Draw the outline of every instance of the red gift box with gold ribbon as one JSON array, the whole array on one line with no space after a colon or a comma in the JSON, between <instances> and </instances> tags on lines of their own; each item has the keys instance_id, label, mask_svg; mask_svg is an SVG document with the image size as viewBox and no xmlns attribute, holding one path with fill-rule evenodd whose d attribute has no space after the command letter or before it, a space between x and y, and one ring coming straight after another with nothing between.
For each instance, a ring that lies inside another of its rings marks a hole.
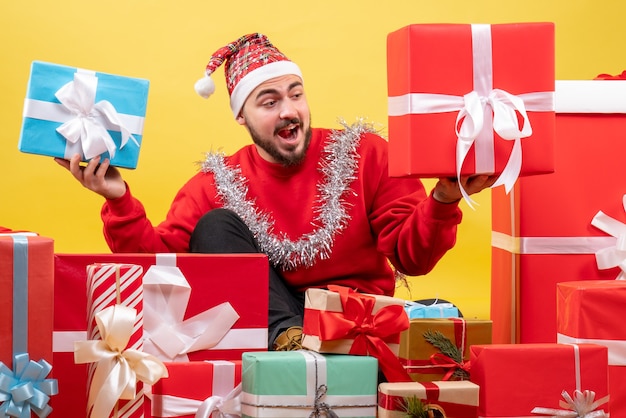
<instances>
[{"instance_id":1,"label":"red gift box with gold ribbon","mask_svg":"<svg viewBox=\"0 0 626 418\"><path fill-rule=\"evenodd\" d=\"M623 172L626 149L626 80L556 80L556 109L555 172L549 175L520 178L513 189L507 196L501 188L492 189L492 250L491 313L494 343L556 343L556 283L577 280L612 280L620 275L619 262L598 266L596 254L615 248L621 225L626 223L626 213L623 200L626 190L626 177Z\"/></svg>"},{"instance_id":2,"label":"red gift box with gold ribbon","mask_svg":"<svg viewBox=\"0 0 626 418\"><path fill-rule=\"evenodd\" d=\"M305 294L305 308L303 322L303 337L302 344L304 348L322 353L334 353L358 355L371 355L378 359L381 370L389 381L411 381L397 358L399 345L400 333L408 327L408 317L404 309L404 301L397 298L359 293L343 286L329 286L328 290L309 288Z\"/></svg>"},{"instance_id":3,"label":"red gift box with gold ribbon","mask_svg":"<svg viewBox=\"0 0 626 418\"><path fill-rule=\"evenodd\" d=\"M419 400L425 409L433 411L434 416L443 416L447 418L470 418L478 416L479 386L469 381L437 381L433 382L414 382L380 383L378 391L378 418L404 418L408 416L412 416L409 412L412 398ZM435 410L440 415L435 415Z\"/></svg>"}]
</instances>

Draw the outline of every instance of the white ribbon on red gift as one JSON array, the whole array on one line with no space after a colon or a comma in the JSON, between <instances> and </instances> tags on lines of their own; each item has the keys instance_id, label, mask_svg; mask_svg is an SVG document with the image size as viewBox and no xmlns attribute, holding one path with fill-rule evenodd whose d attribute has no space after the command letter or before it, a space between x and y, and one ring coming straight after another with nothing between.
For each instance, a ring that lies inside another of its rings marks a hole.
<instances>
[{"instance_id":1,"label":"white ribbon on red gift","mask_svg":"<svg viewBox=\"0 0 626 418\"><path fill-rule=\"evenodd\" d=\"M618 267L622 270L615 280L626 280L626 224L605 214L599 210L591 221L591 225L610 235L609 237L515 237L499 232L492 231L492 246L516 254L595 254L598 269L607 269ZM626 194L622 199L622 206L626 212Z\"/></svg>"},{"instance_id":2,"label":"white ribbon on red gift","mask_svg":"<svg viewBox=\"0 0 626 418\"><path fill-rule=\"evenodd\" d=\"M423 93L414 93L388 98L388 116L401 116L409 114L422 114L459 111L456 122L457 145L456 150L456 170L457 178L461 178L461 169L470 149L474 144L476 157L475 166L476 173L491 173L495 172L494 149L494 131L504 140L514 141L511 154L502 172L492 187L504 185L507 193L512 189L520 173L522 162L521 139L531 136L532 130L527 111L554 111L554 91L536 92L514 95L503 90L493 88L491 26L486 24L472 24L471 28L472 34L474 90L463 96ZM461 193L471 208L475 203L461 186ZM520 129L517 114L524 120Z\"/></svg>"},{"instance_id":3,"label":"white ribbon on red gift","mask_svg":"<svg viewBox=\"0 0 626 418\"><path fill-rule=\"evenodd\" d=\"M595 253L596 257L596 261L599 269L606 269L619 267L621 271L615 280L626 280L626 224L623 223L599 211L592 220L591 224L606 233L616 238L615 245L606 247L599 250ZM626 194L622 199L622 206L626 212Z\"/></svg>"},{"instance_id":4,"label":"white ribbon on red gift","mask_svg":"<svg viewBox=\"0 0 626 418\"><path fill-rule=\"evenodd\" d=\"M139 116L118 113L115 108L109 101L103 100L95 102L98 79L95 72L78 68L72 81L62 86L55 94L60 103L56 103L30 99L25 100L23 116L26 117L63 123L57 130L67 141L65 156L69 158L76 152L82 155L88 160L107 151L112 159L115 155L117 147L108 131L112 130L119 131L121 135L120 149L132 140L138 148L139 144L133 134L142 134L144 118Z\"/></svg>"},{"instance_id":5,"label":"white ribbon on red gift","mask_svg":"<svg viewBox=\"0 0 626 418\"><path fill-rule=\"evenodd\" d=\"M185 320L184 317L191 294L191 287L178 267L176 267L174 254L157 254L157 263L150 267L143 278L144 296L144 351L150 353L164 361L188 361L187 353L214 348L222 340L239 318L238 314L229 302L225 302Z\"/></svg>"},{"instance_id":6,"label":"white ribbon on red gift","mask_svg":"<svg viewBox=\"0 0 626 418\"><path fill-rule=\"evenodd\" d=\"M603 405L609 401L609 395L595 401L595 392L588 390L581 390L581 380L580 351L577 344L570 344L574 350L575 380L576 388L573 393L574 397L571 396L564 390L561 395L566 400L560 400L559 405L562 409L540 407L536 407L530 412L534 414L548 415L555 418L561 417L578 418L608 418L609 415L602 410L597 410L599 406Z\"/></svg>"},{"instance_id":7,"label":"white ribbon on red gift","mask_svg":"<svg viewBox=\"0 0 626 418\"><path fill-rule=\"evenodd\" d=\"M95 318L101 340L75 341L75 360L76 364L89 363L95 363L96 367L89 391L88 402L88 416L92 418L108 418L119 400L133 400L137 395L137 384L138 380L150 385L154 384L162 377L167 377L167 370L164 364L157 358L149 354L138 350L126 348L133 333L137 313L136 309L120 305L112 305L96 313Z\"/></svg>"},{"instance_id":8,"label":"white ribbon on red gift","mask_svg":"<svg viewBox=\"0 0 626 418\"><path fill-rule=\"evenodd\" d=\"M213 364L212 389L212 396L203 400L199 400L164 394L152 394L153 404L152 416L162 418L169 418L189 415L193 415L197 418L209 418L213 414L212 418L239 418L241 415L241 405L240 396L242 389L241 383L235 385L235 367L234 363L226 361L208 361ZM193 384L198 382L190 382ZM155 408L158 404L159 408Z\"/></svg>"}]
</instances>

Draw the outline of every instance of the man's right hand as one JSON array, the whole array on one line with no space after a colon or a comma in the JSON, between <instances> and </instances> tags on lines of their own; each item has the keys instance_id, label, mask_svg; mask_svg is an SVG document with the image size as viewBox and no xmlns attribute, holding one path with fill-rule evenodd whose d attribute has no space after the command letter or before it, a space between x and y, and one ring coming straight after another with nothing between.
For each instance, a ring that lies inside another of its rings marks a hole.
<instances>
[{"instance_id":1,"label":"man's right hand","mask_svg":"<svg viewBox=\"0 0 626 418\"><path fill-rule=\"evenodd\" d=\"M88 162L86 166L81 166L81 156L76 154L69 160L58 158L54 159L58 164L65 168L86 188L108 199L115 199L123 196L126 192L126 185L118 169L110 165L109 159L105 159L101 164L101 156L95 157Z\"/></svg>"}]
</instances>

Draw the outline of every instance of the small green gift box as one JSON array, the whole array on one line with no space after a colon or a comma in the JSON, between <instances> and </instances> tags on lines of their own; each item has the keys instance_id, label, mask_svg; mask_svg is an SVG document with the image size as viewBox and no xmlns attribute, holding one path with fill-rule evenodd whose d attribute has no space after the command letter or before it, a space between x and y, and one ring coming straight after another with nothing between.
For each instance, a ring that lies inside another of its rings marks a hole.
<instances>
[{"instance_id":1,"label":"small green gift box","mask_svg":"<svg viewBox=\"0 0 626 418\"><path fill-rule=\"evenodd\" d=\"M338 354L321 354L307 350L291 351L249 352L242 355L242 417L262 417L267 418L288 417L293 418L314 416L359 417L375 418L377 410L378 361L375 357Z\"/></svg>"}]
</instances>

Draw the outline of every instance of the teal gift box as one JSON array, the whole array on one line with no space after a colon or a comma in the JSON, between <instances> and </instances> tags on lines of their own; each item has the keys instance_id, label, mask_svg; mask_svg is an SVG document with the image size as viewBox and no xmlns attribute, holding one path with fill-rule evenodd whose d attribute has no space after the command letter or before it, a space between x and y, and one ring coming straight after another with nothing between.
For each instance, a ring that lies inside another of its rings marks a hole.
<instances>
[{"instance_id":1,"label":"teal gift box","mask_svg":"<svg viewBox=\"0 0 626 418\"><path fill-rule=\"evenodd\" d=\"M83 162L100 155L111 160L111 165L132 169L136 168L141 144L148 97L149 80L115 75L50 63L34 61L31 66L23 114L23 122L18 147L21 152L63 158L68 158L77 153L81 155Z\"/></svg>"},{"instance_id":2,"label":"teal gift box","mask_svg":"<svg viewBox=\"0 0 626 418\"><path fill-rule=\"evenodd\" d=\"M276 417L305 418L312 416L331 416L333 412L338 417L361 417L376 418L377 409L378 363L376 357L339 354L322 354L307 350L244 353L242 357L242 418L251 417L278 418Z\"/></svg>"}]
</instances>

